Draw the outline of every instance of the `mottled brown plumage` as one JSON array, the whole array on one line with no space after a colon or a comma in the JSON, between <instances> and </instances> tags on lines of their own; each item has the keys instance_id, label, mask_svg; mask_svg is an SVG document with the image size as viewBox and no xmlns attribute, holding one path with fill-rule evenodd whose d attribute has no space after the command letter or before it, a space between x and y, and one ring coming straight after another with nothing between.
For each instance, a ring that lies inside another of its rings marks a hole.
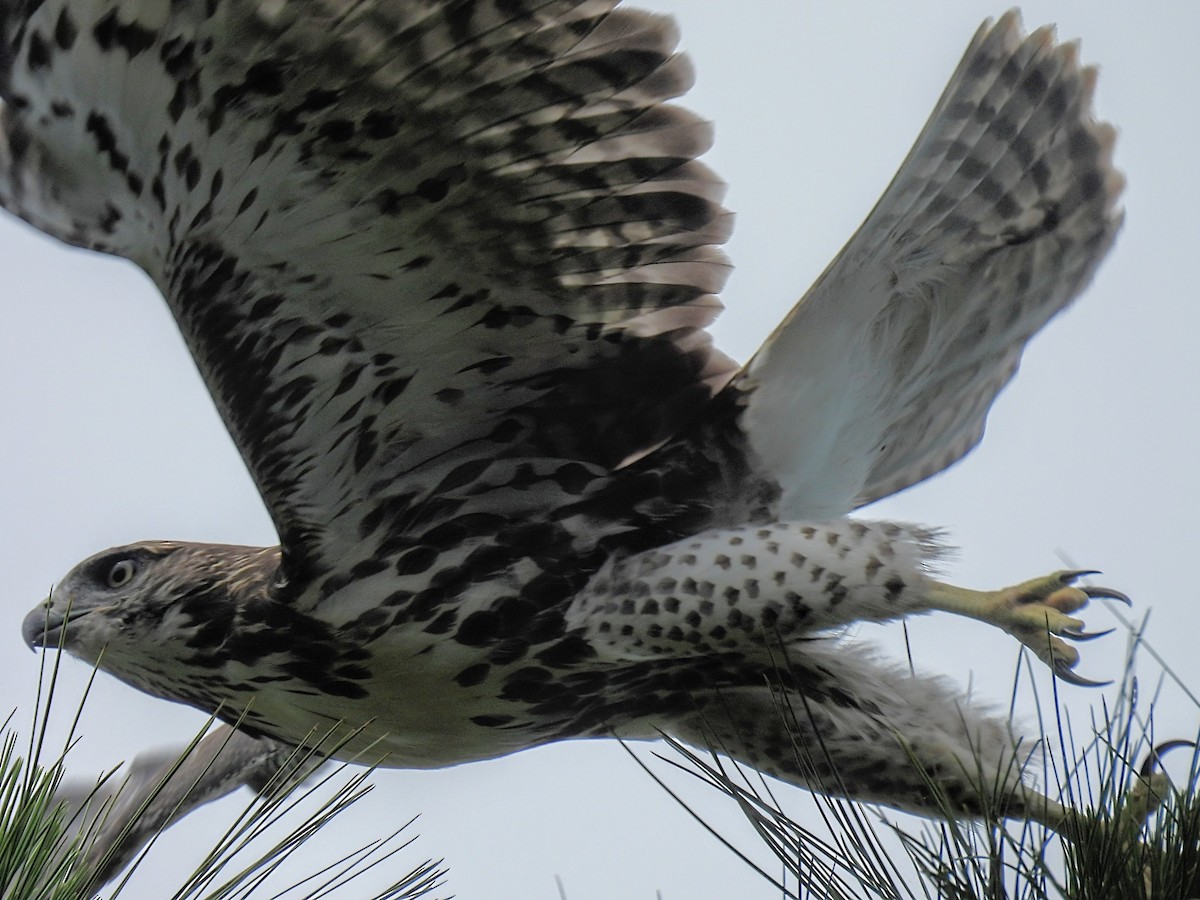
<instances>
[{"instance_id":1,"label":"mottled brown plumage","mask_svg":"<svg viewBox=\"0 0 1200 900\"><path fill-rule=\"evenodd\" d=\"M717 248L730 231L718 180L696 159L709 147L709 127L671 103L692 81L671 22L602 0L275 3L258 0L94 4L49 0L0 8L0 203L60 240L133 259L159 286L280 533L280 549L150 542L107 551L75 567L24 625L30 642L63 647L148 692L215 711L273 747L363 729L342 751L384 750L386 766L440 766L493 757L557 739L616 735L707 742L790 782L927 813L936 811L922 767L935 775L955 810L975 815L999 792L1006 811L1060 823L1062 809L1023 784L1021 738L941 680L911 675L832 635L846 623L951 609L1006 628L1069 681L1079 654L1062 639L1087 637L1073 612L1109 590L1074 586L1080 573L1061 573L993 593L954 588L931 577L939 540L926 529L845 519L852 510L938 473L978 442L991 401L1014 373L1027 340L1085 287L1120 227L1112 129L1090 116L1095 75L1045 28L1025 37L1014 13L980 29L911 153L867 221L755 357L740 370L707 337L728 264ZM807 711L798 745L821 757L799 759L776 714L769 679Z\"/></svg>"}]
</instances>

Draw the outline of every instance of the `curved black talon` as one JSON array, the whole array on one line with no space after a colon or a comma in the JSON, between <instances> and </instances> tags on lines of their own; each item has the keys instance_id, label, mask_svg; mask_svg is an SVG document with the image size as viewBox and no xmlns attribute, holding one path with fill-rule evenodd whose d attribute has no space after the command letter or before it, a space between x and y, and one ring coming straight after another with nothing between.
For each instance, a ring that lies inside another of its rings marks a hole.
<instances>
[{"instance_id":1,"label":"curved black talon","mask_svg":"<svg viewBox=\"0 0 1200 900\"><path fill-rule=\"evenodd\" d=\"M1075 673L1069 668L1065 662L1056 662L1052 667L1056 678L1068 683L1082 687L1103 687L1111 685L1113 681L1094 681L1083 677Z\"/></svg>"},{"instance_id":2,"label":"curved black talon","mask_svg":"<svg viewBox=\"0 0 1200 900\"><path fill-rule=\"evenodd\" d=\"M1187 740L1171 740L1163 743L1154 748L1142 765L1139 770L1140 777L1147 780L1153 773L1163 754L1172 750L1184 747L1190 747L1195 751L1198 745L1195 741Z\"/></svg>"},{"instance_id":3,"label":"curved black talon","mask_svg":"<svg viewBox=\"0 0 1200 900\"><path fill-rule=\"evenodd\" d=\"M1063 628L1060 632L1060 636L1069 640L1076 642L1082 642L1094 640L1112 633L1116 629L1110 628L1102 631L1092 632L1067 628Z\"/></svg>"},{"instance_id":4,"label":"curved black talon","mask_svg":"<svg viewBox=\"0 0 1200 900\"><path fill-rule=\"evenodd\" d=\"M1060 581L1065 585L1070 585L1078 579L1102 574L1099 570L1067 570L1058 573Z\"/></svg>"},{"instance_id":5,"label":"curved black talon","mask_svg":"<svg viewBox=\"0 0 1200 900\"><path fill-rule=\"evenodd\" d=\"M1132 607L1134 602L1125 594L1110 588L1086 586L1080 589L1091 599L1105 599L1116 600L1123 603L1128 606Z\"/></svg>"}]
</instances>

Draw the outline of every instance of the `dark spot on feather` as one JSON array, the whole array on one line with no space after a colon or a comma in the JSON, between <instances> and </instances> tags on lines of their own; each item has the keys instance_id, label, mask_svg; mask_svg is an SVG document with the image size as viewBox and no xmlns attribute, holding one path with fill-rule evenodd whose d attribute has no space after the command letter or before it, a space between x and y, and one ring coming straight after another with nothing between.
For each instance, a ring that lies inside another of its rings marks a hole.
<instances>
[{"instance_id":1,"label":"dark spot on feather","mask_svg":"<svg viewBox=\"0 0 1200 900\"><path fill-rule=\"evenodd\" d=\"M98 45L103 50L110 51L116 46L124 50L130 58L138 55L153 45L156 33L133 23L122 23L117 16L117 11L113 10L98 22L93 30L93 34Z\"/></svg>"},{"instance_id":2,"label":"dark spot on feather","mask_svg":"<svg viewBox=\"0 0 1200 900\"><path fill-rule=\"evenodd\" d=\"M213 209L211 201L206 203L193 217L188 227L191 229L195 229L211 221Z\"/></svg>"},{"instance_id":3,"label":"dark spot on feather","mask_svg":"<svg viewBox=\"0 0 1200 900\"><path fill-rule=\"evenodd\" d=\"M478 663L467 668L458 673L454 679L461 687L469 687L477 685L485 680L491 668L490 664L486 663Z\"/></svg>"},{"instance_id":4,"label":"dark spot on feather","mask_svg":"<svg viewBox=\"0 0 1200 900\"><path fill-rule=\"evenodd\" d=\"M529 652L528 643L520 639L511 640L503 640L497 644L488 652L487 659L495 665L502 665L506 666L521 659Z\"/></svg>"},{"instance_id":5,"label":"dark spot on feather","mask_svg":"<svg viewBox=\"0 0 1200 900\"><path fill-rule=\"evenodd\" d=\"M1011 140L1009 144L1010 149L1016 156L1022 167L1026 168L1033 162L1034 156L1034 146L1028 137L1021 134L1016 134Z\"/></svg>"},{"instance_id":6,"label":"dark spot on feather","mask_svg":"<svg viewBox=\"0 0 1200 900\"><path fill-rule=\"evenodd\" d=\"M328 108L337 102L341 92L336 90L316 88L308 91L297 109L304 112L315 112Z\"/></svg>"},{"instance_id":7,"label":"dark spot on feather","mask_svg":"<svg viewBox=\"0 0 1200 900\"><path fill-rule=\"evenodd\" d=\"M532 666L520 669L510 675L505 682L501 692L501 699L527 702L537 702L545 699L552 677L552 673L546 669Z\"/></svg>"},{"instance_id":8,"label":"dark spot on feather","mask_svg":"<svg viewBox=\"0 0 1200 900\"><path fill-rule=\"evenodd\" d=\"M401 195L393 189L385 188L377 193L374 198L374 202L379 212L384 215L389 215L394 213L399 209L401 201Z\"/></svg>"},{"instance_id":9,"label":"dark spot on feather","mask_svg":"<svg viewBox=\"0 0 1200 900\"><path fill-rule=\"evenodd\" d=\"M1081 126L1072 131L1068 137L1068 157L1074 161L1084 160L1098 153L1099 145L1097 141L1087 129Z\"/></svg>"},{"instance_id":10,"label":"dark spot on feather","mask_svg":"<svg viewBox=\"0 0 1200 900\"><path fill-rule=\"evenodd\" d=\"M564 667L578 664L596 655L595 649L589 642L579 635L571 635L536 654L536 660L552 667Z\"/></svg>"},{"instance_id":11,"label":"dark spot on feather","mask_svg":"<svg viewBox=\"0 0 1200 900\"><path fill-rule=\"evenodd\" d=\"M439 635L448 633L454 626L457 622L458 614L456 610L451 609L445 611L440 614L424 628L425 633Z\"/></svg>"},{"instance_id":12,"label":"dark spot on feather","mask_svg":"<svg viewBox=\"0 0 1200 900\"><path fill-rule=\"evenodd\" d=\"M377 628L385 624L388 620L388 615L381 608L374 608L366 611L351 622L349 628L355 630L369 630Z\"/></svg>"},{"instance_id":13,"label":"dark spot on feather","mask_svg":"<svg viewBox=\"0 0 1200 900\"><path fill-rule=\"evenodd\" d=\"M525 427L519 420L513 419L506 419L498 423L489 435L490 439L498 443L505 444L510 443L525 431Z\"/></svg>"},{"instance_id":14,"label":"dark spot on feather","mask_svg":"<svg viewBox=\"0 0 1200 900\"><path fill-rule=\"evenodd\" d=\"M49 67L51 59L51 52L49 44L38 31L34 30L30 35L28 48L27 65L31 71Z\"/></svg>"},{"instance_id":15,"label":"dark spot on feather","mask_svg":"<svg viewBox=\"0 0 1200 900\"><path fill-rule=\"evenodd\" d=\"M435 490L436 493L447 493L465 485L475 482L491 465L491 461L486 459L467 461L457 466L448 474L444 477Z\"/></svg>"},{"instance_id":16,"label":"dark spot on feather","mask_svg":"<svg viewBox=\"0 0 1200 900\"><path fill-rule=\"evenodd\" d=\"M510 715L496 715L481 715L475 716L470 719L474 724L489 728L500 727L507 725L514 721L514 717Z\"/></svg>"},{"instance_id":17,"label":"dark spot on feather","mask_svg":"<svg viewBox=\"0 0 1200 900\"><path fill-rule=\"evenodd\" d=\"M187 73L195 67L195 44L177 35L164 42L158 52L168 76L181 81L187 77Z\"/></svg>"},{"instance_id":18,"label":"dark spot on feather","mask_svg":"<svg viewBox=\"0 0 1200 900\"><path fill-rule=\"evenodd\" d=\"M103 233L108 234L112 234L115 230L117 225L122 218L122 214L112 203L106 205L105 211L98 223Z\"/></svg>"},{"instance_id":19,"label":"dark spot on feather","mask_svg":"<svg viewBox=\"0 0 1200 900\"><path fill-rule=\"evenodd\" d=\"M399 129L398 117L376 111L372 111L364 116L361 122L362 131L369 138L379 140L394 137Z\"/></svg>"},{"instance_id":20,"label":"dark spot on feather","mask_svg":"<svg viewBox=\"0 0 1200 900\"><path fill-rule=\"evenodd\" d=\"M194 76L178 81L171 99L168 103L167 110L169 115L173 122L178 122L184 111L195 103L199 93L198 84Z\"/></svg>"},{"instance_id":21,"label":"dark spot on feather","mask_svg":"<svg viewBox=\"0 0 1200 900\"><path fill-rule=\"evenodd\" d=\"M478 371L482 374L489 375L508 367L512 364L513 360L512 356L499 356L479 361L459 369L459 373L470 371Z\"/></svg>"},{"instance_id":22,"label":"dark spot on feather","mask_svg":"<svg viewBox=\"0 0 1200 900\"><path fill-rule=\"evenodd\" d=\"M87 132L94 136L97 149L102 155L107 156L111 167L117 171L124 172L128 169L129 158L118 150L116 137L107 119L98 113L93 112L88 115L85 126Z\"/></svg>"},{"instance_id":23,"label":"dark spot on feather","mask_svg":"<svg viewBox=\"0 0 1200 900\"><path fill-rule=\"evenodd\" d=\"M248 69L242 85L247 91L268 96L274 96L282 93L285 89L285 81L283 69L278 63L271 61L263 61L254 64Z\"/></svg>"},{"instance_id":24,"label":"dark spot on feather","mask_svg":"<svg viewBox=\"0 0 1200 900\"><path fill-rule=\"evenodd\" d=\"M185 184L189 190L194 190L199 181L201 173L201 167L198 159L192 157L187 161L183 175L184 173Z\"/></svg>"},{"instance_id":25,"label":"dark spot on feather","mask_svg":"<svg viewBox=\"0 0 1200 900\"><path fill-rule=\"evenodd\" d=\"M383 383L380 387L376 389L375 394L385 405L389 404L404 393L411 381L411 377L405 377L392 379Z\"/></svg>"},{"instance_id":26,"label":"dark spot on feather","mask_svg":"<svg viewBox=\"0 0 1200 900\"><path fill-rule=\"evenodd\" d=\"M1048 83L1044 75L1041 70L1035 69L1028 74L1021 85L1021 90L1033 103L1037 103L1048 87Z\"/></svg>"},{"instance_id":27,"label":"dark spot on feather","mask_svg":"<svg viewBox=\"0 0 1200 900\"><path fill-rule=\"evenodd\" d=\"M389 567L387 561L380 559L368 559L355 564L350 573L353 579L363 579L383 571Z\"/></svg>"},{"instance_id":28,"label":"dark spot on feather","mask_svg":"<svg viewBox=\"0 0 1200 900\"><path fill-rule=\"evenodd\" d=\"M382 605L387 608L401 607L409 603L414 595L412 591L402 590L397 590L388 595L382 602Z\"/></svg>"},{"instance_id":29,"label":"dark spot on feather","mask_svg":"<svg viewBox=\"0 0 1200 900\"><path fill-rule=\"evenodd\" d=\"M511 322L512 317L509 311L503 307L499 306L494 306L479 320L478 324L490 329L497 329L505 327Z\"/></svg>"},{"instance_id":30,"label":"dark spot on feather","mask_svg":"<svg viewBox=\"0 0 1200 900\"><path fill-rule=\"evenodd\" d=\"M994 202L998 200L1002 197L1002 188L990 174L980 180L975 189L981 197L990 202Z\"/></svg>"},{"instance_id":31,"label":"dark spot on feather","mask_svg":"<svg viewBox=\"0 0 1200 900\"><path fill-rule=\"evenodd\" d=\"M375 433L371 430L375 420L371 418L360 423L353 460L353 464L356 472L361 472L373 458L379 447Z\"/></svg>"},{"instance_id":32,"label":"dark spot on feather","mask_svg":"<svg viewBox=\"0 0 1200 900\"><path fill-rule=\"evenodd\" d=\"M499 631L499 617L492 611L476 611L465 618L461 623L454 637L457 642L467 646L484 646L494 641Z\"/></svg>"},{"instance_id":33,"label":"dark spot on feather","mask_svg":"<svg viewBox=\"0 0 1200 900\"><path fill-rule=\"evenodd\" d=\"M320 585L319 596L322 601L327 600L354 582L354 578L347 572L329 574Z\"/></svg>"},{"instance_id":34,"label":"dark spot on feather","mask_svg":"<svg viewBox=\"0 0 1200 900\"><path fill-rule=\"evenodd\" d=\"M426 571L434 565L440 555L434 547L418 546L409 551L396 562L395 569L398 575L407 575L418 574Z\"/></svg>"},{"instance_id":35,"label":"dark spot on feather","mask_svg":"<svg viewBox=\"0 0 1200 900\"><path fill-rule=\"evenodd\" d=\"M1021 212L1021 205L1011 197L1006 195L996 200L995 209L998 215L1005 219L1010 219L1014 218Z\"/></svg>"},{"instance_id":36,"label":"dark spot on feather","mask_svg":"<svg viewBox=\"0 0 1200 900\"><path fill-rule=\"evenodd\" d=\"M1055 120L1062 119L1067 110L1069 100L1068 89L1066 85L1060 82L1054 86L1047 97L1046 101L1048 109Z\"/></svg>"},{"instance_id":37,"label":"dark spot on feather","mask_svg":"<svg viewBox=\"0 0 1200 900\"><path fill-rule=\"evenodd\" d=\"M569 463L556 468L552 479L568 494L575 495L581 494L599 477L592 470L580 463Z\"/></svg>"},{"instance_id":38,"label":"dark spot on feather","mask_svg":"<svg viewBox=\"0 0 1200 900\"><path fill-rule=\"evenodd\" d=\"M1080 195L1084 201L1091 201L1101 194L1103 189L1103 179L1100 173L1093 169L1085 173L1080 180ZM1051 211L1055 217L1054 225L1057 225L1057 207L1047 211L1046 219L1049 223ZM1052 230L1053 226L1049 224L1044 224L1045 230Z\"/></svg>"},{"instance_id":39,"label":"dark spot on feather","mask_svg":"<svg viewBox=\"0 0 1200 900\"><path fill-rule=\"evenodd\" d=\"M1044 159L1040 159L1028 168L1028 173L1034 182L1039 192L1045 193L1048 189L1051 175L1050 167Z\"/></svg>"},{"instance_id":40,"label":"dark spot on feather","mask_svg":"<svg viewBox=\"0 0 1200 900\"><path fill-rule=\"evenodd\" d=\"M318 136L332 142L344 142L353 138L355 134L355 124L345 119L334 119L323 123L318 130Z\"/></svg>"},{"instance_id":41,"label":"dark spot on feather","mask_svg":"<svg viewBox=\"0 0 1200 900\"><path fill-rule=\"evenodd\" d=\"M961 175L967 179L974 180L981 178L989 172L989 166L977 159L973 158L966 158L961 164L959 170Z\"/></svg>"},{"instance_id":42,"label":"dark spot on feather","mask_svg":"<svg viewBox=\"0 0 1200 900\"><path fill-rule=\"evenodd\" d=\"M55 42L62 50L70 50L73 46L78 34L78 30L67 9L62 9L56 23L54 33Z\"/></svg>"},{"instance_id":43,"label":"dark spot on feather","mask_svg":"<svg viewBox=\"0 0 1200 900\"><path fill-rule=\"evenodd\" d=\"M423 534L420 540L429 545L444 550L448 550L458 546L475 537L494 535L504 522L504 517L490 513L479 512L465 514L454 519L436 526Z\"/></svg>"},{"instance_id":44,"label":"dark spot on feather","mask_svg":"<svg viewBox=\"0 0 1200 900\"><path fill-rule=\"evenodd\" d=\"M253 303L248 311L248 315L251 321L260 321L274 315L282 304L284 299L279 295L271 294L260 298ZM228 265L232 268L233 260L227 260Z\"/></svg>"},{"instance_id":45,"label":"dark spot on feather","mask_svg":"<svg viewBox=\"0 0 1200 900\"><path fill-rule=\"evenodd\" d=\"M449 191L449 183L445 180L441 178L430 178L422 181L416 186L415 194L425 200L431 202L437 202L443 200L447 195Z\"/></svg>"}]
</instances>

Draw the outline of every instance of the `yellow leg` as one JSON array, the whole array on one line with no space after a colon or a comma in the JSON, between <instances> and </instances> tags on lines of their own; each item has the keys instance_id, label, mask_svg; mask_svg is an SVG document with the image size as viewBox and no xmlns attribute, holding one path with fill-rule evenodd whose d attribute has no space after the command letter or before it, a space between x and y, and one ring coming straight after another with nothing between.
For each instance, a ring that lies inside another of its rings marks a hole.
<instances>
[{"instance_id":1,"label":"yellow leg","mask_svg":"<svg viewBox=\"0 0 1200 900\"><path fill-rule=\"evenodd\" d=\"M1017 638L1054 671L1057 677L1074 684L1092 686L1109 683L1089 681L1071 671L1079 660L1079 652L1063 640L1082 641L1102 636L1110 631L1091 633L1084 630L1084 621L1071 616L1095 598L1115 599L1128 604L1132 602L1124 594L1107 588L1075 585L1076 580L1096 572L1079 570L1065 570L996 591L978 591L933 581L925 598L930 608L949 611L996 625Z\"/></svg>"}]
</instances>

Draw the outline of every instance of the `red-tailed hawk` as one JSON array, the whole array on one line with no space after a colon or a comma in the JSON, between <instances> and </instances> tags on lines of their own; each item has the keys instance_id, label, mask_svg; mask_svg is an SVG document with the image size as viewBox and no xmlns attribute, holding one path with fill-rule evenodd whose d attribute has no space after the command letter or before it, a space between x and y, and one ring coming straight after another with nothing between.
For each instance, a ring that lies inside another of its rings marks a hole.
<instances>
[{"instance_id":1,"label":"red-tailed hawk","mask_svg":"<svg viewBox=\"0 0 1200 900\"><path fill-rule=\"evenodd\" d=\"M1062 810L1018 779L1019 735L941 680L910 674L829 635L844 624L946 609L1000 624L1071 681L1083 624L1072 615L1092 597L1121 594L1074 584L1081 573L1057 573L1002 591L968 591L933 579L937 535L912 526L847 518L855 509L939 473L978 442L991 401L1014 373L1026 341L1087 284L1120 224L1112 129L1091 119L1093 73L1045 28L1025 37L1014 14L980 29L911 153L863 226L749 364L741 368L713 348L706 333L728 265L717 249L730 230L718 180L696 159L709 147L709 126L670 103L691 84L671 21L596 0L517 2L43 2L0 10L0 203L61 240L133 259L159 285L279 530L277 549L151 542L108 550L78 565L25 622L30 642L64 648L150 693L217 711L265 740L305 744L363 729L341 752L370 749L391 766L442 767L570 738L669 734L717 747L783 780L924 813L935 812L923 768L964 815L982 808L981 782L1001 789L1011 813L1058 822ZM784 732L768 680L805 706L799 735Z\"/></svg>"}]
</instances>

